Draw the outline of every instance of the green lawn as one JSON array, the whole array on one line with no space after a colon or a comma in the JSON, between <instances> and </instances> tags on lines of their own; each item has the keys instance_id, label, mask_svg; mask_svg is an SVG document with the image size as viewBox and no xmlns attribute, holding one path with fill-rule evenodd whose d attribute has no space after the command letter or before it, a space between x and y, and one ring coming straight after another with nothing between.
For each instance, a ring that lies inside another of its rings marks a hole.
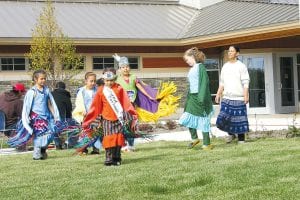
<instances>
[{"instance_id":1,"label":"green lawn","mask_svg":"<svg viewBox=\"0 0 300 200\"><path fill-rule=\"evenodd\" d=\"M136 152L123 154L123 164L118 167L107 167L103 166L104 154L99 155L73 156L73 150L49 151L49 158L45 160L34 161L31 154L6 156L0 156L0 199L114 199L178 199L182 200L189 199L211 199L215 200L234 199L300 199L300 138L292 139L265 139L249 142L243 145L230 144L226 146L222 140L214 140L215 149L208 152L202 151L197 147L191 150L186 148L186 142L156 142L145 144L138 144Z\"/></svg>"}]
</instances>

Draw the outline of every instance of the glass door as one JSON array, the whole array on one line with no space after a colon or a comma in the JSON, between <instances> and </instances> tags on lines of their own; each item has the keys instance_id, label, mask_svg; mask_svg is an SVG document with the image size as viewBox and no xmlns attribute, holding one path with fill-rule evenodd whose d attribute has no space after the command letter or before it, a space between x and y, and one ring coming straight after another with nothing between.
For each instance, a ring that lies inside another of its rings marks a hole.
<instances>
[{"instance_id":1,"label":"glass door","mask_svg":"<svg viewBox=\"0 0 300 200\"><path fill-rule=\"evenodd\" d=\"M266 55L260 54L256 54L258 55L252 54L254 55L241 55L240 58L243 63L247 66L249 75L250 77L249 94L248 113L251 114L268 114L269 112L269 108L267 98L268 97L267 93L266 74L265 75L266 71L267 62L268 60Z\"/></svg>"},{"instance_id":2,"label":"glass door","mask_svg":"<svg viewBox=\"0 0 300 200\"><path fill-rule=\"evenodd\" d=\"M297 108L296 103L298 100L298 95L296 95L297 88L296 79L297 81L296 72L297 70L295 66L295 56L289 55L278 55L277 58L277 74L278 80L277 84L279 97L278 101L279 107L278 111L281 113L292 113L297 111Z\"/></svg>"}]
</instances>

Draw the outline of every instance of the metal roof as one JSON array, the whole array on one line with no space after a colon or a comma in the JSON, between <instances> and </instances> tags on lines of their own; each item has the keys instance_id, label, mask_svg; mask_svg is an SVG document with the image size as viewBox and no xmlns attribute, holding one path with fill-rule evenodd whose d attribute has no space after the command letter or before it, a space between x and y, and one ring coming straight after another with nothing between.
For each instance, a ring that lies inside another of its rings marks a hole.
<instances>
[{"instance_id":1,"label":"metal roof","mask_svg":"<svg viewBox=\"0 0 300 200\"><path fill-rule=\"evenodd\" d=\"M58 23L63 30L63 32L71 38L102 38L100 39L111 38L152 39L177 39L183 29L192 17L198 10L183 6L175 5L132 4L105 4L83 3L54 3L55 7L55 11ZM45 4L38 2L0 2L0 37L9 37L26 38L31 37L33 28L36 23L40 12Z\"/></svg>"},{"instance_id":2,"label":"metal roof","mask_svg":"<svg viewBox=\"0 0 300 200\"><path fill-rule=\"evenodd\" d=\"M299 21L299 5L278 4L270 3L262 3L242 1L224 1L205 8L201 10L189 25L186 30L182 33L181 38L188 38L216 34L233 31L246 30L252 28L254 28L286 23L295 21Z\"/></svg>"},{"instance_id":3,"label":"metal roof","mask_svg":"<svg viewBox=\"0 0 300 200\"><path fill-rule=\"evenodd\" d=\"M54 3L57 20L64 33L74 39L126 39L149 40L170 40L195 37L232 31L243 30L251 28L291 22L295 20L299 20L299 11L298 5L290 5L236 1L224 1L199 10L177 4L119 3L64 3L60 2ZM0 1L0 38L31 38L32 32L42 8L45 4L40 2Z\"/></svg>"},{"instance_id":4,"label":"metal roof","mask_svg":"<svg viewBox=\"0 0 300 200\"><path fill-rule=\"evenodd\" d=\"M264 3L268 3L283 4L299 4L299 0L231 0L234 1L240 1L249 2Z\"/></svg>"},{"instance_id":5,"label":"metal roof","mask_svg":"<svg viewBox=\"0 0 300 200\"><path fill-rule=\"evenodd\" d=\"M139 3L156 4L165 4L174 3L178 4L179 2L179 0L52 0L52 2L56 2L71 3L88 3L86 2L95 3ZM1 1L9 1L30 2L45 2L48 0L0 0Z\"/></svg>"}]
</instances>

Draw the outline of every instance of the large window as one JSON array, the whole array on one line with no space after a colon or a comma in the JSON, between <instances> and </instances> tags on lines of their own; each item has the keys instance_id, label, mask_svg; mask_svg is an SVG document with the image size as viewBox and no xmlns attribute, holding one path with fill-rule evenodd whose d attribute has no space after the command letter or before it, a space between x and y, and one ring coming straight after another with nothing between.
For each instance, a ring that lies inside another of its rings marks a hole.
<instances>
[{"instance_id":1,"label":"large window","mask_svg":"<svg viewBox=\"0 0 300 200\"><path fill-rule=\"evenodd\" d=\"M23 57L0 57L0 70L3 71L16 71L25 70L26 68L26 59Z\"/></svg>"},{"instance_id":2,"label":"large window","mask_svg":"<svg viewBox=\"0 0 300 200\"><path fill-rule=\"evenodd\" d=\"M117 61L113 60L115 59L111 57L93 57L93 69L102 69L111 67L118 68L118 64ZM139 58L137 57L127 57L129 62L130 68L133 69L138 69L139 67Z\"/></svg>"},{"instance_id":3,"label":"large window","mask_svg":"<svg viewBox=\"0 0 300 200\"><path fill-rule=\"evenodd\" d=\"M249 93L249 106L250 108L257 107L266 107L266 103L265 82L265 58L260 56L239 56L239 60L244 63L247 67L250 78Z\"/></svg>"},{"instance_id":4,"label":"large window","mask_svg":"<svg viewBox=\"0 0 300 200\"><path fill-rule=\"evenodd\" d=\"M266 105L265 84L265 75L264 71L265 71L264 67L265 65L264 58L262 57L254 57L250 58L247 58L247 65L249 73L250 78L249 93L249 106L252 107L265 107Z\"/></svg>"},{"instance_id":5,"label":"large window","mask_svg":"<svg viewBox=\"0 0 300 200\"><path fill-rule=\"evenodd\" d=\"M217 59L206 59L204 64L205 64L209 78L210 82L210 90L213 102L213 103L215 102L214 100L218 89L219 83L219 60Z\"/></svg>"}]
</instances>

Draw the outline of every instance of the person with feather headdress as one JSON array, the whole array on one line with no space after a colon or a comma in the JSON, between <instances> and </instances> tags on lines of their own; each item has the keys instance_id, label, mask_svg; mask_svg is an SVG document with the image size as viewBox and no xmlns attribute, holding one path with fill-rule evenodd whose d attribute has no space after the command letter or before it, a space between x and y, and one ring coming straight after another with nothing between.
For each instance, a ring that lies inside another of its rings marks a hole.
<instances>
[{"instance_id":1,"label":"person with feather headdress","mask_svg":"<svg viewBox=\"0 0 300 200\"><path fill-rule=\"evenodd\" d=\"M172 82L165 82L160 85L159 89L155 89L146 84L135 76L130 70L130 65L127 57L121 57L117 54L112 55L118 63L120 73L117 77L116 82L120 84L126 91L128 96L138 113L138 118L140 122L157 122L159 118L164 117L170 115L175 112L178 106L178 100L181 98L173 95L177 89L176 85ZM124 151L134 151L134 138L126 138L128 144L124 149Z\"/></svg>"},{"instance_id":2,"label":"person with feather headdress","mask_svg":"<svg viewBox=\"0 0 300 200\"><path fill-rule=\"evenodd\" d=\"M102 146L104 147L105 151L106 158L104 163L106 166L117 165L117 166L121 164L121 147L125 145L124 138L128 134L134 134L137 121L137 116L136 112L127 95L126 92L119 84L115 83L116 75L115 69L111 68L106 68L103 73L104 85L99 87L90 107L90 108L83 121L82 127L85 132L92 138L98 138L92 135L96 132L102 139Z\"/></svg>"}]
</instances>

